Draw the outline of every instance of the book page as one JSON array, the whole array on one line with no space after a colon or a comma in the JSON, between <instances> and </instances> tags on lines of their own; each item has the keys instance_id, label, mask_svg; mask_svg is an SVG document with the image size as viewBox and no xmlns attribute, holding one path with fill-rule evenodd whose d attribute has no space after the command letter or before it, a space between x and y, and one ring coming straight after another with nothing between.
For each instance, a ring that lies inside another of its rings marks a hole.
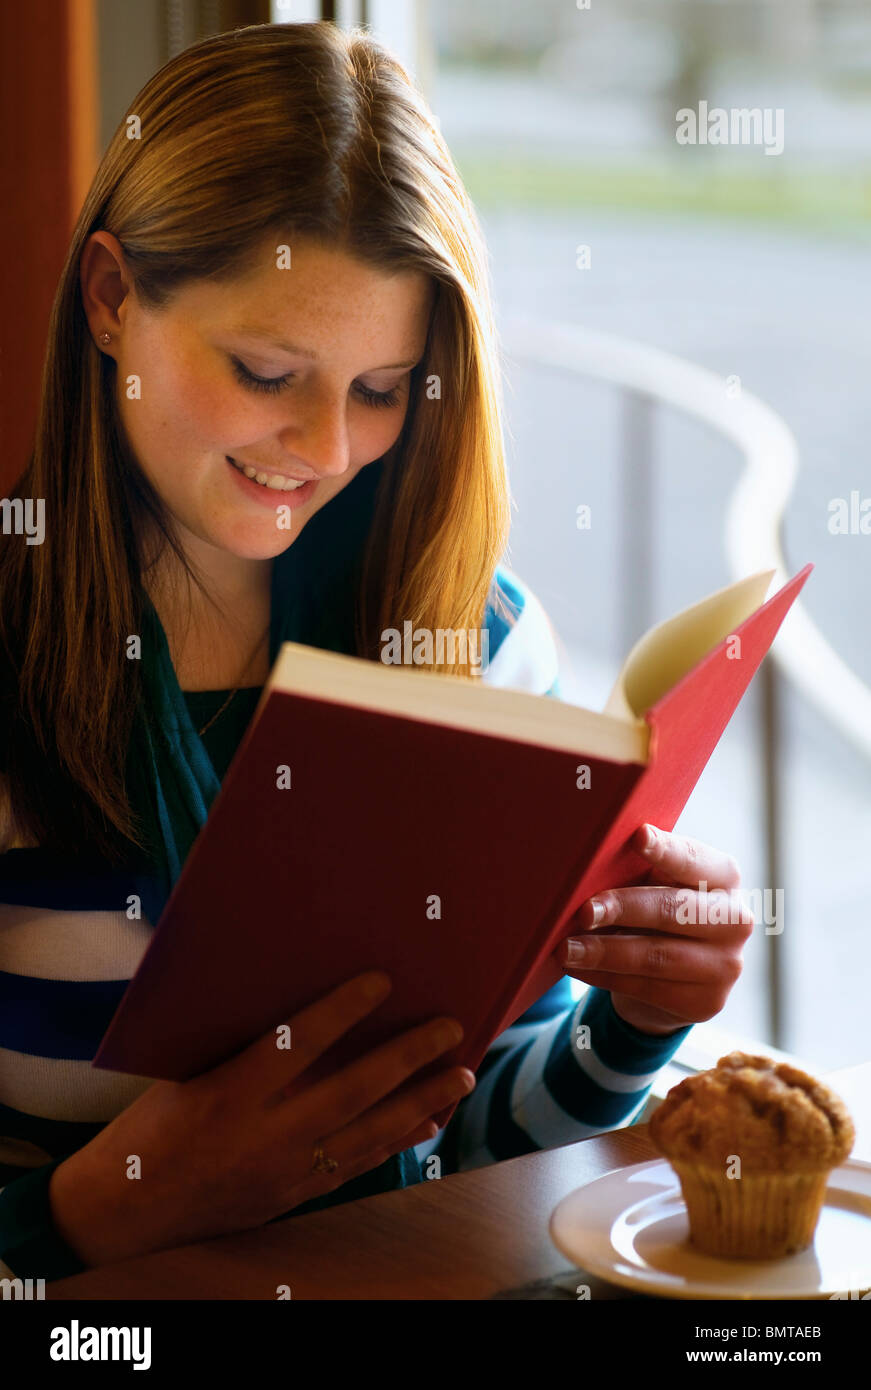
<instances>
[{"instance_id":1,"label":"book page","mask_svg":"<svg viewBox=\"0 0 871 1390\"><path fill-rule=\"evenodd\" d=\"M606 714L629 719L639 718L763 603L775 571L770 570L757 573L722 589L651 629L636 643L623 665L605 707Z\"/></svg>"},{"instance_id":2,"label":"book page","mask_svg":"<svg viewBox=\"0 0 871 1390\"><path fill-rule=\"evenodd\" d=\"M646 762L649 742L649 726L634 718L590 711L559 700L421 669L394 666L288 642L283 643L251 723L255 722L272 690L352 705L394 715L517 740L539 746L599 756L617 762Z\"/></svg>"}]
</instances>

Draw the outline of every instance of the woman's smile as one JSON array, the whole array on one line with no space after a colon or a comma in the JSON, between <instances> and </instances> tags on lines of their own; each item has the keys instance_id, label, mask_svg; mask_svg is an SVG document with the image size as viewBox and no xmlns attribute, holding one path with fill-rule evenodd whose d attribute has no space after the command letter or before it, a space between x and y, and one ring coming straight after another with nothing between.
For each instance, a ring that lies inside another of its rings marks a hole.
<instances>
[{"instance_id":1,"label":"woman's smile","mask_svg":"<svg viewBox=\"0 0 871 1390\"><path fill-rule=\"evenodd\" d=\"M274 511L276 506L283 505L299 507L311 498L318 483L318 479L312 479L308 481L296 480L280 473L269 474L264 470L256 470L250 465L244 465L227 455L226 459L247 496ZM280 495L281 501L277 500L276 494Z\"/></svg>"}]
</instances>

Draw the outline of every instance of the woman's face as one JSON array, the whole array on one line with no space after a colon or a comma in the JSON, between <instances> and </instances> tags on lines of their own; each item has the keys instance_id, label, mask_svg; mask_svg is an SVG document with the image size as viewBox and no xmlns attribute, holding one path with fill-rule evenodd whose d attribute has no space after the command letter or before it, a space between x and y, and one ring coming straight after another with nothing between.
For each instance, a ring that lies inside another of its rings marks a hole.
<instances>
[{"instance_id":1,"label":"woman's face","mask_svg":"<svg viewBox=\"0 0 871 1390\"><path fill-rule=\"evenodd\" d=\"M227 284L197 282L181 290L164 311L147 311L131 290L119 242L105 231L92 235L83 256L81 277L85 309L95 341L107 329L113 338L105 348L117 362L118 404L123 428L137 460L177 523L181 538L203 559L211 548L246 560L269 559L286 549L312 515L347 485L363 466L381 457L397 439L407 413L410 371L423 355L432 301L432 281L416 272L388 274L318 242L293 241L290 269L279 269L275 242L264 245L256 272ZM274 479L306 480L302 488L281 492L249 480L236 464Z\"/></svg>"}]
</instances>

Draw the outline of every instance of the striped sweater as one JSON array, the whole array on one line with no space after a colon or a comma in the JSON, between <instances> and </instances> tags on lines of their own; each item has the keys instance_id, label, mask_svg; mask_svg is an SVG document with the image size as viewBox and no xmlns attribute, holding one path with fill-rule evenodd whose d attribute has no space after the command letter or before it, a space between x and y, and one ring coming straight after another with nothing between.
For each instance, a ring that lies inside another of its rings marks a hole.
<instances>
[{"instance_id":1,"label":"striped sweater","mask_svg":"<svg viewBox=\"0 0 871 1390\"><path fill-rule=\"evenodd\" d=\"M132 886L108 874L94 875L34 848L12 848L0 856L0 1277L58 1278L82 1268L52 1227L46 1189L54 1167L92 1138L151 1083L147 1079L93 1069L89 1063L154 930L148 920L130 921L122 907ZM426 1173L436 1152L442 1172L464 1170L531 1151L560 1145L631 1123L644 1107L652 1082L686 1037L689 1027L663 1038L643 1034L618 1017L607 992L589 987L577 998L578 987L566 976L492 1043L477 1073L477 1088L460 1103L446 1128L415 1151ZM496 577L504 603L496 604L494 590L485 615L490 657L481 677L485 682L559 698L556 649L548 619L532 592L504 568ZM251 691L235 702L239 739L260 691ZM187 695L192 711L202 712L212 692ZM589 1046L576 1047L580 1025L589 1026Z\"/></svg>"}]
</instances>

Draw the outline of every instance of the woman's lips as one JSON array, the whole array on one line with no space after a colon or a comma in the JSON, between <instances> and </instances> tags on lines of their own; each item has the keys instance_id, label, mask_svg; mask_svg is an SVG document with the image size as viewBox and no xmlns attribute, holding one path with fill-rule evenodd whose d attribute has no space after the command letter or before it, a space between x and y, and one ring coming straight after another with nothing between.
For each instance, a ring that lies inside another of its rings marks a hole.
<instances>
[{"instance_id":1,"label":"woman's lips","mask_svg":"<svg viewBox=\"0 0 871 1390\"><path fill-rule=\"evenodd\" d=\"M228 466L237 482L247 496L273 512L280 506L287 506L293 509L302 505L310 499L317 485L317 480L312 480L299 487L286 490L267 486L248 478L230 456L225 456Z\"/></svg>"}]
</instances>

